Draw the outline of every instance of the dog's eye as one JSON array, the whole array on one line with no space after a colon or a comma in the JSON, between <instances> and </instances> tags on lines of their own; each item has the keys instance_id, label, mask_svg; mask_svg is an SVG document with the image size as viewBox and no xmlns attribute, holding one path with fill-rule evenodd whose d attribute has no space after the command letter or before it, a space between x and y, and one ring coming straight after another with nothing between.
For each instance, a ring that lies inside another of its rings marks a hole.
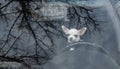
<instances>
[{"instance_id":1,"label":"dog's eye","mask_svg":"<svg viewBox=\"0 0 120 69\"><path fill-rule=\"evenodd\" d=\"M76 37L78 37L78 35L73 35Z\"/></svg>"}]
</instances>

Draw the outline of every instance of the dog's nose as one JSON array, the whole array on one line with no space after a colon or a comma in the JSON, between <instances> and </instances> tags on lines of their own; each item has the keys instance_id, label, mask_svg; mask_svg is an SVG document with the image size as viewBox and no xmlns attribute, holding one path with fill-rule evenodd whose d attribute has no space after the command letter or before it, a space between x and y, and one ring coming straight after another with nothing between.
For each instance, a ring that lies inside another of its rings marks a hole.
<instances>
[{"instance_id":1,"label":"dog's nose","mask_svg":"<svg viewBox=\"0 0 120 69\"><path fill-rule=\"evenodd\" d=\"M73 38L68 39L71 41L73 41Z\"/></svg>"}]
</instances>

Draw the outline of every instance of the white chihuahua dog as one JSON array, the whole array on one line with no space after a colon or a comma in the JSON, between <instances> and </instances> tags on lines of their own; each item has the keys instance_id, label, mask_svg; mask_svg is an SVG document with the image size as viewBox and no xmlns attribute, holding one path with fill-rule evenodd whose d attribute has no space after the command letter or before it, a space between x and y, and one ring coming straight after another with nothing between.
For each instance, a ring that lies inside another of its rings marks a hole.
<instances>
[{"instance_id":1,"label":"white chihuahua dog","mask_svg":"<svg viewBox=\"0 0 120 69\"><path fill-rule=\"evenodd\" d=\"M68 38L68 42L70 43L75 42L82 41L80 38L80 36L84 35L85 31L86 33L87 28L85 27L82 28L78 30L74 28L70 29L66 28L68 27L62 26L62 28L65 33L65 34L69 35Z\"/></svg>"}]
</instances>

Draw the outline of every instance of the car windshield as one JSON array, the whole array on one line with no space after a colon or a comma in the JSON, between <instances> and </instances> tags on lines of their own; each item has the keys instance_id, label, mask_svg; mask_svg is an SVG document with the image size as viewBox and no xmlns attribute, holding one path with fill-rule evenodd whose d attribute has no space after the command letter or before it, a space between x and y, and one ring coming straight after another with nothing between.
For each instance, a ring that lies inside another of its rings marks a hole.
<instances>
[{"instance_id":1,"label":"car windshield","mask_svg":"<svg viewBox=\"0 0 120 69\"><path fill-rule=\"evenodd\" d=\"M118 58L116 58L118 54L120 46L119 43L119 22L118 15L116 15L115 9L113 3L110 3L112 2L108 0L104 1L100 0L95 0L91 1L87 0L88 1L80 1L70 2L71 5L86 6L90 8L88 9L92 9L92 12L89 14L93 16L93 20L89 20L92 22L93 21L94 23L94 17L97 24L95 25L91 23L90 24L88 20L88 22L89 24L84 25L84 17L83 19L81 18L80 20L82 25L76 24L80 22L77 22L78 18L74 17L70 19L70 22L63 24L63 25L71 31L72 28L79 30L81 28L85 26L86 28L87 26L87 30L85 34L81 36L80 37L82 41L77 42L69 43L69 36L73 34L70 33L69 35L66 35L66 30L65 32L63 28L63 34L65 35L66 39L60 39L60 41L58 40L57 52L57 56L56 56L51 60L47 63L44 65L45 69L82 69L119 69L119 62L116 62L120 59ZM74 9L71 8L71 9L73 13L75 12ZM83 13L82 16L87 16L87 15ZM73 23L75 24L70 24L69 26L69 23ZM77 10L79 13L80 15L80 11ZM80 28L77 27L79 26ZM76 7L75 9L77 9ZM98 27L97 25L98 23ZM112 55L113 54L115 55Z\"/></svg>"},{"instance_id":2,"label":"car windshield","mask_svg":"<svg viewBox=\"0 0 120 69\"><path fill-rule=\"evenodd\" d=\"M0 0L0 69L9 68L11 69L11 67L21 69L120 69L120 7L120 1L118 0Z\"/></svg>"}]
</instances>

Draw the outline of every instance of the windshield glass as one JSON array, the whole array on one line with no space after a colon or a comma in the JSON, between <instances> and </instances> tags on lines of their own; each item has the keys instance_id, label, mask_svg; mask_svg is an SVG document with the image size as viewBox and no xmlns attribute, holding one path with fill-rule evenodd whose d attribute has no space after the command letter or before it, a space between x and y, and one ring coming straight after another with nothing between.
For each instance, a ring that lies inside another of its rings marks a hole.
<instances>
[{"instance_id":1,"label":"windshield glass","mask_svg":"<svg viewBox=\"0 0 120 69\"><path fill-rule=\"evenodd\" d=\"M120 1L118 0L0 0L0 68L3 69L9 67L9 68L30 69L120 69L119 64L120 66L120 7Z\"/></svg>"}]
</instances>

